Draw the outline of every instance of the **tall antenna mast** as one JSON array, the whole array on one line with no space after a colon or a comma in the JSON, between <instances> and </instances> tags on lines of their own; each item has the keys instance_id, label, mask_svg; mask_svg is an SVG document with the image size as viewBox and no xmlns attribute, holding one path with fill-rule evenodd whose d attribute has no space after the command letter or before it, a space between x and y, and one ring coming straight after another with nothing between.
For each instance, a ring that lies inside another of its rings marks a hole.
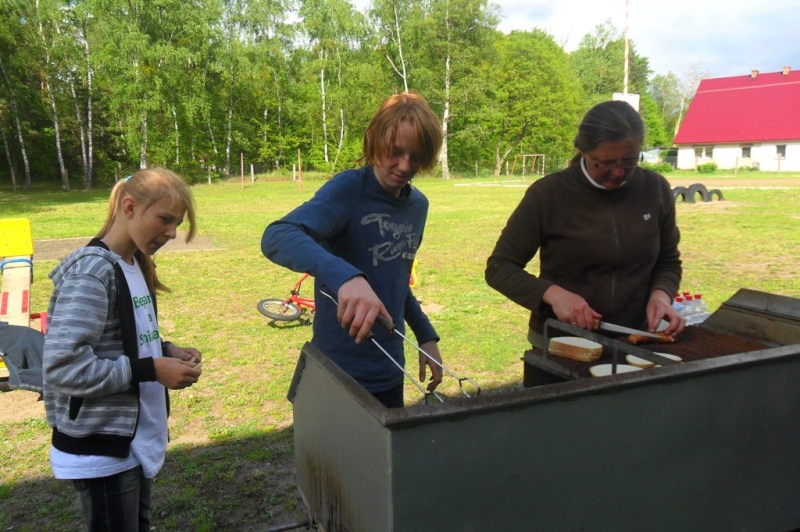
<instances>
[{"instance_id":1,"label":"tall antenna mast","mask_svg":"<svg viewBox=\"0 0 800 532\"><path fill-rule=\"evenodd\" d=\"M624 60L624 82L623 93L628 94L629 66L629 40L628 36L629 22L628 11L629 0L626 0L625 5L625 37Z\"/></svg>"}]
</instances>

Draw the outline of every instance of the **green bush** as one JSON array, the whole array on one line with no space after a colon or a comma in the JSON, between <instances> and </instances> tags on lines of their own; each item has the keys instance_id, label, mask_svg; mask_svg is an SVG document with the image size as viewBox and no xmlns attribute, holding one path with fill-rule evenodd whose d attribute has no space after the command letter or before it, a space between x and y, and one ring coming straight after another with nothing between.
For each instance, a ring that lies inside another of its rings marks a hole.
<instances>
[{"instance_id":1,"label":"green bush","mask_svg":"<svg viewBox=\"0 0 800 532\"><path fill-rule=\"evenodd\" d=\"M697 172L703 174L711 174L715 173L718 168L717 164L714 162L710 162L702 164L697 166Z\"/></svg>"},{"instance_id":2,"label":"green bush","mask_svg":"<svg viewBox=\"0 0 800 532\"><path fill-rule=\"evenodd\" d=\"M640 165L642 168L654 171L663 174L668 173L673 171L673 166L667 162L651 163L642 162Z\"/></svg>"}]
</instances>

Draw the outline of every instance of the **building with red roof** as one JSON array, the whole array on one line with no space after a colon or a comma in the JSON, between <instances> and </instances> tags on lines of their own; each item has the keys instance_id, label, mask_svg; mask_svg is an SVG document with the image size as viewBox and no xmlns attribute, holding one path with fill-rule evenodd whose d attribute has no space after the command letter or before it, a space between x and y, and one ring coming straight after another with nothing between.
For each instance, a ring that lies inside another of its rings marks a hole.
<instances>
[{"instance_id":1,"label":"building with red roof","mask_svg":"<svg viewBox=\"0 0 800 532\"><path fill-rule=\"evenodd\" d=\"M766 171L800 171L800 71L793 73L788 65L781 72L763 73L753 70L750 75L702 80L673 142L678 148L678 169L691 169L708 162L715 162L720 169L757 168Z\"/></svg>"}]
</instances>

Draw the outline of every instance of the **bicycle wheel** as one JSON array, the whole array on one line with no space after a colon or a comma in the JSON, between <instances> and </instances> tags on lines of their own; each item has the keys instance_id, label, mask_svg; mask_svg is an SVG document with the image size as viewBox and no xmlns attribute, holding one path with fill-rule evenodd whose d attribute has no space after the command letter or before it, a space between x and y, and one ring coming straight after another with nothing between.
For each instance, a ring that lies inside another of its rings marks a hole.
<instances>
[{"instance_id":1,"label":"bicycle wheel","mask_svg":"<svg viewBox=\"0 0 800 532\"><path fill-rule=\"evenodd\" d=\"M263 299L257 303L258 310L264 315L272 319L280 321L292 321L298 319L301 315L301 310L296 304L279 299Z\"/></svg>"}]
</instances>

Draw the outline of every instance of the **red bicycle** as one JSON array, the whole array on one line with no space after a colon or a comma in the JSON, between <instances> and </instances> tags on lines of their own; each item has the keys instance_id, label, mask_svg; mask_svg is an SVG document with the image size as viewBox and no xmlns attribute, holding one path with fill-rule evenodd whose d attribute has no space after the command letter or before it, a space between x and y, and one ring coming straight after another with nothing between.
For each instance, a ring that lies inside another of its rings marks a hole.
<instances>
[{"instance_id":1,"label":"red bicycle","mask_svg":"<svg viewBox=\"0 0 800 532\"><path fill-rule=\"evenodd\" d=\"M285 299L269 298L261 300L257 304L258 310L265 316L277 321L293 321L299 319L306 311L310 311L311 316L306 318L309 322L315 311L315 302L313 298L301 297L300 292L302 283L310 276L307 272L297 281L292 289L289 297Z\"/></svg>"}]
</instances>

